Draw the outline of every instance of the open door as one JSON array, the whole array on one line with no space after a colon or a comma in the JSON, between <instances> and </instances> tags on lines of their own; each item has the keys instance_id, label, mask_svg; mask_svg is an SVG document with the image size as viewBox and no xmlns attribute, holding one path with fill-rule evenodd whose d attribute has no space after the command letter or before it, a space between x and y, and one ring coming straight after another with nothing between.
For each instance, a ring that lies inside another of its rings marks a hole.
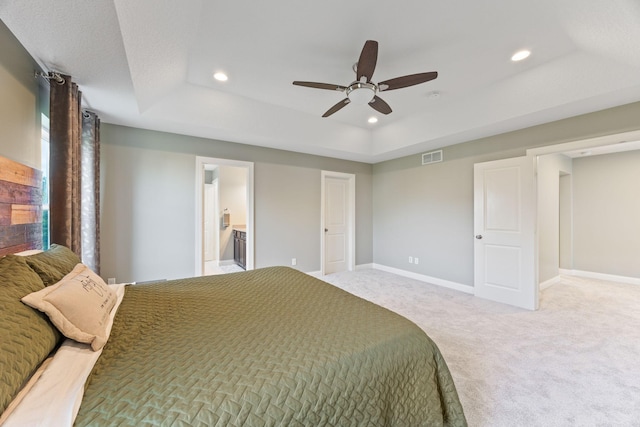
<instances>
[{"instance_id":1,"label":"open door","mask_svg":"<svg viewBox=\"0 0 640 427\"><path fill-rule=\"evenodd\" d=\"M533 165L533 157L520 157L508 159L474 164L474 276L474 290L476 296L532 310L538 309L538 293L535 252L535 199Z\"/></svg>"}]
</instances>

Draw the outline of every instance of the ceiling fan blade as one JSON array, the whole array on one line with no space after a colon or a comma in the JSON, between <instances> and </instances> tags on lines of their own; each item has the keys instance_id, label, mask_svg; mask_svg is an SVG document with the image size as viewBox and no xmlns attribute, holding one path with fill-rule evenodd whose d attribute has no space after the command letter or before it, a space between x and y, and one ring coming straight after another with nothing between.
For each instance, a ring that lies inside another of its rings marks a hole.
<instances>
[{"instance_id":1,"label":"ceiling fan blade","mask_svg":"<svg viewBox=\"0 0 640 427\"><path fill-rule=\"evenodd\" d=\"M349 98L345 98L336 104L324 113L322 117L327 117L333 114L341 109L351 102L350 101Z\"/></svg>"},{"instance_id":2,"label":"ceiling fan blade","mask_svg":"<svg viewBox=\"0 0 640 427\"><path fill-rule=\"evenodd\" d=\"M300 81L294 81L293 84L295 85L309 87L313 88L330 90L341 91L345 91L346 87L338 85L332 84L312 82Z\"/></svg>"},{"instance_id":3,"label":"ceiling fan blade","mask_svg":"<svg viewBox=\"0 0 640 427\"><path fill-rule=\"evenodd\" d=\"M393 90L415 85L423 83L437 78L438 74L437 72L427 72L425 73L421 73L404 76L388 80L378 83L378 91L384 91Z\"/></svg>"},{"instance_id":4,"label":"ceiling fan blade","mask_svg":"<svg viewBox=\"0 0 640 427\"><path fill-rule=\"evenodd\" d=\"M391 107L383 100L377 96L374 96L373 100L369 103L370 106L379 112L386 115L386 114L390 114L392 111Z\"/></svg>"},{"instance_id":5,"label":"ceiling fan blade","mask_svg":"<svg viewBox=\"0 0 640 427\"><path fill-rule=\"evenodd\" d=\"M371 40L367 40L363 48L357 64L357 80L360 81L363 76L366 77L366 82L371 82L372 76L374 72L376 66L378 51L378 42Z\"/></svg>"}]
</instances>

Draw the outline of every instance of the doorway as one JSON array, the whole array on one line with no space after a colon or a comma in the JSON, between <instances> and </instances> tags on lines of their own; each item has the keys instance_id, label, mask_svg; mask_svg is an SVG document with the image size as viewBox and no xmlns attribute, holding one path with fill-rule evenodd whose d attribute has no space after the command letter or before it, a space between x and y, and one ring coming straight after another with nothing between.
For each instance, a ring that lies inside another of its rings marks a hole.
<instances>
[{"instance_id":1,"label":"doorway","mask_svg":"<svg viewBox=\"0 0 640 427\"><path fill-rule=\"evenodd\" d=\"M640 150L640 131L569 143L547 148L556 150L550 153L538 149L538 166L537 170L538 190L538 255L540 290L544 289L560 280L562 275L573 275L629 283L638 283L637 272L631 268L626 254L637 253L637 239L633 239L637 215L634 201L636 178L629 177L629 172L636 169L634 160L620 163L621 159L635 158L633 154ZM624 242L631 242L629 247L624 247ZM562 159L563 165L556 159Z\"/></svg>"},{"instance_id":2,"label":"doorway","mask_svg":"<svg viewBox=\"0 0 640 427\"><path fill-rule=\"evenodd\" d=\"M351 271L355 269L355 175L337 172L321 171L321 275L344 271Z\"/></svg>"},{"instance_id":3,"label":"doorway","mask_svg":"<svg viewBox=\"0 0 640 427\"><path fill-rule=\"evenodd\" d=\"M571 176L571 167L563 167L562 163L568 162L566 156L587 151L598 152L602 154L640 148L640 131L634 131L619 134L541 147L527 150L526 158L535 159L533 172L527 171L525 176L535 178L533 197L527 197L518 201L526 201L532 208L535 232L529 234L523 241L527 246L533 248L532 253L517 260L514 254L512 265L519 266L520 259L527 263L530 272L517 288L524 296L521 304L515 304L511 301L488 294L487 298L535 310L539 304L540 262L545 262L545 255L541 255L542 246L540 240L540 231L545 225L538 209L548 200L552 200L554 204L550 211L550 217L555 223L552 243L554 256L547 273L553 281L551 272L559 270L559 266L572 261L572 253L576 246L567 247L566 242L567 235L573 241L573 231L570 225L560 224L560 202L565 211L570 196L565 190L560 197L561 186L566 187L570 181L560 176ZM490 266L482 256L475 256L475 291L478 296L478 282L492 276L500 280L492 280L502 287L505 292L512 292L502 282L505 277L519 277L515 273L521 271L520 266L510 275L504 273L499 269L505 263L495 263L498 268L484 272L485 267ZM484 206L476 206L474 214L476 251L485 248L483 217ZM553 185L543 185L544 176L541 174L540 163L541 158L550 159L557 163L551 173L546 175L553 178ZM544 188L552 188L557 194L552 198ZM560 247L560 234L564 235L565 243ZM474 179L474 187L476 183L482 187L481 182ZM524 208L517 207L519 212L525 212ZM505 212L500 209L500 216ZM481 195L483 191L474 192ZM496 165L502 161L495 161ZM499 272L494 275L493 270ZM500 286L494 286L495 290Z\"/></svg>"},{"instance_id":4,"label":"doorway","mask_svg":"<svg viewBox=\"0 0 640 427\"><path fill-rule=\"evenodd\" d=\"M197 156L196 160L195 253L195 275L211 274L212 266L216 268L234 263L233 242L233 229L241 229L246 232L246 259L245 270L254 269L254 195L253 162L247 162Z\"/></svg>"}]
</instances>

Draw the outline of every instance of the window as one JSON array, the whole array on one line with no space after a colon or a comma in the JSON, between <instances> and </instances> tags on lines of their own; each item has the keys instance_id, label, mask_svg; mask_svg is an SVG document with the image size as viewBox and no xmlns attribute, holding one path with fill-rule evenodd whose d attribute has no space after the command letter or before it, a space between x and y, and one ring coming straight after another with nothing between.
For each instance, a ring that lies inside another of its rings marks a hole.
<instances>
[{"instance_id":1,"label":"window","mask_svg":"<svg viewBox=\"0 0 640 427\"><path fill-rule=\"evenodd\" d=\"M42 180L42 244L43 250L49 249L49 119L45 114L41 114L41 158Z\"/></svg>"}]
</instances>

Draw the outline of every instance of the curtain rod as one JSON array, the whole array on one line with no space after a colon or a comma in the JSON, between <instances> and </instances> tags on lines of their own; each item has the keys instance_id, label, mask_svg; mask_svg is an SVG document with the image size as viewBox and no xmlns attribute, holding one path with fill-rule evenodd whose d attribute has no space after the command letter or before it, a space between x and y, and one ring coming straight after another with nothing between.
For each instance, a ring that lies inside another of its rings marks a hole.
<instances>
[{"instance_id":1,"label":"curtain rod","mask_svg":"<svg viewBox=\"0 0 640 427\"><path fill-rule=\"evenodd\" d=\"M39 71L35 71L34 73L34 77L36 78L40 77L48 81L54 80L57 84L61 85L65 84L65 80L61 75L60 73L56 72L50 72L46 73Z\"/></svg>"}]
</instances>

